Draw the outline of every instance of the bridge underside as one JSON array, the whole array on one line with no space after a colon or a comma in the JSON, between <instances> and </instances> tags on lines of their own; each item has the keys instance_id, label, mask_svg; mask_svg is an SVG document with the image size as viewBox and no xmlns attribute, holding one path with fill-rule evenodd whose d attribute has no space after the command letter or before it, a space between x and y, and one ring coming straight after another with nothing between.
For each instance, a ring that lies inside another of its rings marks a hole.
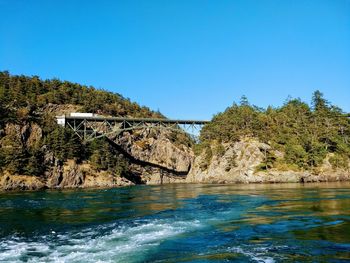
<instances>
[{"instance_id":1,"label":"bridge underside","mask_svg":"<svg viewBox=\"0 0 350 263\"><path fill-rule=\"evenodd\" d=\"M150 129L167 130L185 133L189 135L192 139L196 140L200 130L207 121L183 120L151 119L145 118L120 118L90 117L65 117L65 126L71 128L76 133L79 138L85 142L88 142L102 137L115 138L124 131L129 131L139 129L144 129L148 128Z\"/></svg>"}]
</instances>

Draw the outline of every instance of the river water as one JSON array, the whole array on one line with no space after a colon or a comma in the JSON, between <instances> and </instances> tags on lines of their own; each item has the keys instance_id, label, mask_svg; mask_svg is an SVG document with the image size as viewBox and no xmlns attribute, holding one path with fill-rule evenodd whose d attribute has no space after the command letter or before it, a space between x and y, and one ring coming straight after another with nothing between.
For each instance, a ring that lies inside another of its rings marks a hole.
<instances>
[{"instance_id":1,"label":"river water","mask_svg":"<svg viewBox=\"0 0 350 263\"><path fill-rule=\"evenodd\" d=\"M140 186L103 190L76 190L11 193L0 193L0 262L312 262L350 262L350 183L345 183L319 184L227 185L202 185L198 184L184 185Z\"/></svg>"}]
</instances>

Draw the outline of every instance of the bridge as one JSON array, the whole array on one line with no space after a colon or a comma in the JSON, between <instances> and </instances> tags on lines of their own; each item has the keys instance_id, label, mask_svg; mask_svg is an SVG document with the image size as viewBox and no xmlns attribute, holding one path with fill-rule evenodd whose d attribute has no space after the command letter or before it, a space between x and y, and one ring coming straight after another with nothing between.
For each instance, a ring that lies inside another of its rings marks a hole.
<instances>
[{"instance_id":1,"label":"bridge","mask_svg":"<svg viewBox=\"0 0 350 263\"><path fill-rule=\"evenodd\" d=\"M57 122L60 125L72 129L79 138L85 142L91 141L98 138L105 137L110 138L114 137L114 138L124 131L149 128L158 129L169 130L186 133L195 139L203 125L208 123L211 121L195 120L178 120L155 118L141 118L119 117L109 117L99 116L92 113L72 113L68 115L56 116ZM347 113L342 115L331 117L341 117L350 118L350 114Z\"/></svg>"},{"instance_id":2,"label":"bridge","mask_svg":"<svg viewBox=\"0 0 350 263\"><path fill-rule=\"evenodd\" d=\"M57 122L60 125L72 129L79 138L85 142L91 141L102 137L106 137L108 138L117 136L124 131L149 128L174 131L186 133L195 137L195 133L199 132L203 125L204 125L210 121L194 120L176 120L156 118L151 118L107 117L100 116L90 113L71 113L70 115L56 116Z\"/></svg>"}]
</instances>

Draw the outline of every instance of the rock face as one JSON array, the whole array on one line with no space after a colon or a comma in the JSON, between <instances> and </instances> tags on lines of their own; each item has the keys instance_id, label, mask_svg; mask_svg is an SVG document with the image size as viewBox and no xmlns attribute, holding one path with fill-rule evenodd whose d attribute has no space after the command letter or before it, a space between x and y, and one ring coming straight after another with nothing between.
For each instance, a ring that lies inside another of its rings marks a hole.
<instances>
[{"instance_id":1,"label":"rock face","mask_svg":"<svg viewBox=\"0 0 350 263\"><path fill-rule=\"evenodd\" d=\"M88 162L82 163L77 163L73 160L69 160L63 163L53 157L52 152L46 150L47 146L42 146L45 153L44 161L50 169L40 177L17 175L12 175L7 172L0 176L0 190L37 190L47 188L53 189L60 188L112 187L132 185L136 183L153 184L184 182L189 171L194 158L194 154L190 148L182 144L177 145L169 139L171 133L151 130L149 128L132 132L126 132L118 136L118 138L113 138L115 142L115 147L119 147L123 151L126 158L130 160L130 178L126 178L115 176L106 171L99 171L94 169ZM0 148L9 141L18 143L20 145L32 146L39 142L42 138L42 129L36 124L27 124L22 126L14 124L7 124L4 130L4 135L0 140ZM53 105L47 106L54 111L58 111Z\"/></svg>"},{"instance_id":2,"label":"rock face","mask_svg":"<svg viewBox=\"0 0 350 263\"><path fill-rule=\"evenodd\" d=\"M186 181L193 183L197 182L204 183L276 183L299 182L319 182L342 181L350 180L350 172L345 170L338 169L334 170L330 165L327 157L323 166L319 168L317 172L312 173L308 171L282 171L271 169L264 171L257 171L257 167L264 161L266 150L270 150L270 146L253 139L244 139L232 145L226 144L222 145L224 150L221 156L214 154L208 164L206 170L202 168L206 158L204 152L196 158ZM276 151L275 156L283 155Z\"/></svg>"},{"instance_id":3,"label":"rock face","mask_svg":"<svg viewBox=\"0 0 350 263\"><path fill-rule=\"evenodd\" d=\"M0 189L7 191L10 190L37 190L44 189L46 184L37 177L32 176L28 176L10 175L9 173L5 173L1 178L0 176Z\"/></svg>"},{"instance_id":4,"label":"rock face","mask_svg":"<svg viewBox=\"0 0 350 263\"><path fill-rule=\"evenodd\" d=\"M203 169L203 163L208 161L203 153L196 158L192 168L187 178L188 183L189 182L218 183L243 183L256 181L254 173L255 169L263 160L264 156L261 150L269 147L268 145L252 140L248 141L242 141L238 142L233 145L227 144L222 145L224 150L221 156L214 154L208 164L206 169Z\"/></svg>"},{"instance_id":5,"label":"rock face","mask_svg":"<svg viewBox=\"0 0 350 263\"><path fill-rule=\"evenodd\" d=\"M69 104L56 104L48 103L43 109L45 112L59 116L59 115L63 115L68 114L72 112L80 112L82 108L81 106Z\"/></svg>"},{"instance_id":6,"label":"rock face","mask_svg":"<svg viewBox=\"0 0 350 263\"><path fill-rule=\"evenodd\" d=\"M69 160L63 165L58 164L47 174L47 178L46 183L47 188L76 188L99 187L112 187L133 185L132 182L124 178L114 176L106 171L98 171L94 169L87 163L83 164L78 164L73 160Z\"/></svg>"},{"instance_id":7,"label":"rock face","mask_svg":"<svg viewBox=\"0 0 350 263\"><path fill-rule=\"evenodd\" d=\"M105 171L97 171L91 168L89 164L76 164L74 160L70 160L63 165L54 167L52 171L46 174L46 177L39 178L35 176L17 175L12 175L6 172L0 177L0 190L10 191L11 190L33 190L52 189L75 188L96 188L101 187L106 188L122 186L129 186L134 184L126 178L116 177Z\"/></svg>"},{"instance_id":8,"label":"rock face","mask_svg":"<svg viewBox=\"0 0 350 263\"><path fill-rule=\"evenodd\" d=\"M44 159L44 163L51 168L40 177L12 174L7 171L0 172L0 190L38 190L48 188L73 188L96 187L114 187L119 186L132 185L133 183L127 179L114 176L105 171L97 171L91 168L89 164L77 164L73 159L63 163L53 157L52 152L46 150L47 146L43 144L42 148L45 153ZM42 130L40 126L34 123L29 123L22 125L7 123L4 128L0 137L0 149L12 149L16 147L30 147L35 145L42 140Z\"/></svg>"},{"instance_id":9,"label":"rock face","mask_svg":"<svg viewBox=\"0 0 350 263\"><path fill-rule=\"evenodd\" d=\"M141 183L152 184L175 183L184 182L194 160L194 155L192 149L184 144L176 144L169 139L171 136L171 132L167 131L160 131L149 129L144 129L140 130L137 130L131 133L125 132L117 138L112 138L125 154L132 162L130 169L131 173L140 178Z\"/></svg>"},{"instance_id":10,"label":"rock face","mask_svg":"<svg viewBox=\"0 0 350 263\"><path fill-rule=\"evenodd\" d=\"M169 132L160 131L149 129L143 129L132 132L134 133L124 132L121 136L116 139L116 143L121 146L122 149L135 159L155 167L163 168L172 172L182 174L187 174L189 171L194 158L194 155L191 149L182 144L176 145L169 140Z\"/></svg>"},{"instance_id":11,"label":"rock face","mask_svg":"<svg viewBox=\"0 0 350 263\"><path fill-rule=\"evenodd\" d=\"M6 142L7 140L13 142L11 143L15 143L22 144L28 146L32 146L34 145L41 140L42 136L42 130L39 125L35 124L36 123L23 125L13 124L7 123L5 126L3 134L4 135L0 140L0 147L6 147Z\"/></svg>"},{"instance_id":12,"label":"rock face","mask_svg":"<svg viewBox=\"0 0 350 263\"><path fill-rule=\"evenodd\" d=\"M134 164L130 166L130 170L134 176L138 176L141 180L141 184L142 183L153 185L165 184L174 183L185 183L186 181L186 174L180 176L173 172L155 167L138 165Z\"/></svg>"},{"instance_id":13,"label":"rock face","mask_svg":"<svg viewBox=\"0 0 350 263\"><path fill-rule=\"evenodd\" d=\"M72 159L63 163L55 159L51 152L45 150L46 145L42 146L45 153L44 161L50 169L40 177L19 175L14 175L6 171L0 174L0 190L38 190L48 188L52 189L61 188L112 187L132 185L136 183L151 184L180 183L267 183L290 182L317 182L350 180L350 171L340 169L334 170L328 161L329 156L325 159L322 167L312 173L308 171L281 171L274 169L261 170L257 169L265 160L267 151L273 151L269 145L260 142L251 138L242 140L233 144L224 144L214 143L210 147L210 159L205 152L196 157L190 147L178 140L172 140L172 132L160 131L148 129L141 129L135 131L125 132L114 138L110 138L130 162L129 169L130 174L128 178L116 176L106 171L95 170L88 162L78 163ZM29 147L35 145L42 140L42 129L36 124L27 124L22 126L15 124L7 124L0 136L0 148L5 147L10 142L14 145L25 145ZM282 153L274 151L274 155L281 157Z\"/></svg>"}]
</instances>

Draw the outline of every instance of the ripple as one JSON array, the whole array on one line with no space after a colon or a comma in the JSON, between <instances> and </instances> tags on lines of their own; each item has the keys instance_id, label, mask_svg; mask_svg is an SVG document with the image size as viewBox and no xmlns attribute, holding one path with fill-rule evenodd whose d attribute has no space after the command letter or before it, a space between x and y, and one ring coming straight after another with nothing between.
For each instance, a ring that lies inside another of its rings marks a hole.
<instances>
[{"instance_id":1,"label":"ripple","mask_svg":"<svg viewBox=\"0 0 350 263\"><path fill-rule=\"evenodd\" d=\"M0 262L7 262L228 262L232 261L245 262L308 262L313 261L322 262L350 260L350 187L323 185L314 186L284 185L261 186L231 185L220 186L203 185L147 186L105 190L51 191L38 193L4 194L0 196Z\"/></svg>"},{"instance_id":2,"label":"ripple","mask_svg":"<svg viewBox=\"0 0 350 263\"><path fill-rule=\"evenodd\" d=\"M41 241L33 242L14 236L7 240L2 240L0 244L0 262L15 262L19 261L38 262L137 262L141 262L140 258L144 252L158 245L164 240L186 232L192 231L202 225L196 220L187 222L183 221L169 223L163 220L155 220L151 222L137 223L133 226L117 226L114 224L105 226L101 226L96 229L88 228L79 233L74 234L58 235L54 237L47 236L41 237ZM103 235L99 234L102 231ZM137 254L137 259L134 258Z\"/></svg>"}]
</instances>

